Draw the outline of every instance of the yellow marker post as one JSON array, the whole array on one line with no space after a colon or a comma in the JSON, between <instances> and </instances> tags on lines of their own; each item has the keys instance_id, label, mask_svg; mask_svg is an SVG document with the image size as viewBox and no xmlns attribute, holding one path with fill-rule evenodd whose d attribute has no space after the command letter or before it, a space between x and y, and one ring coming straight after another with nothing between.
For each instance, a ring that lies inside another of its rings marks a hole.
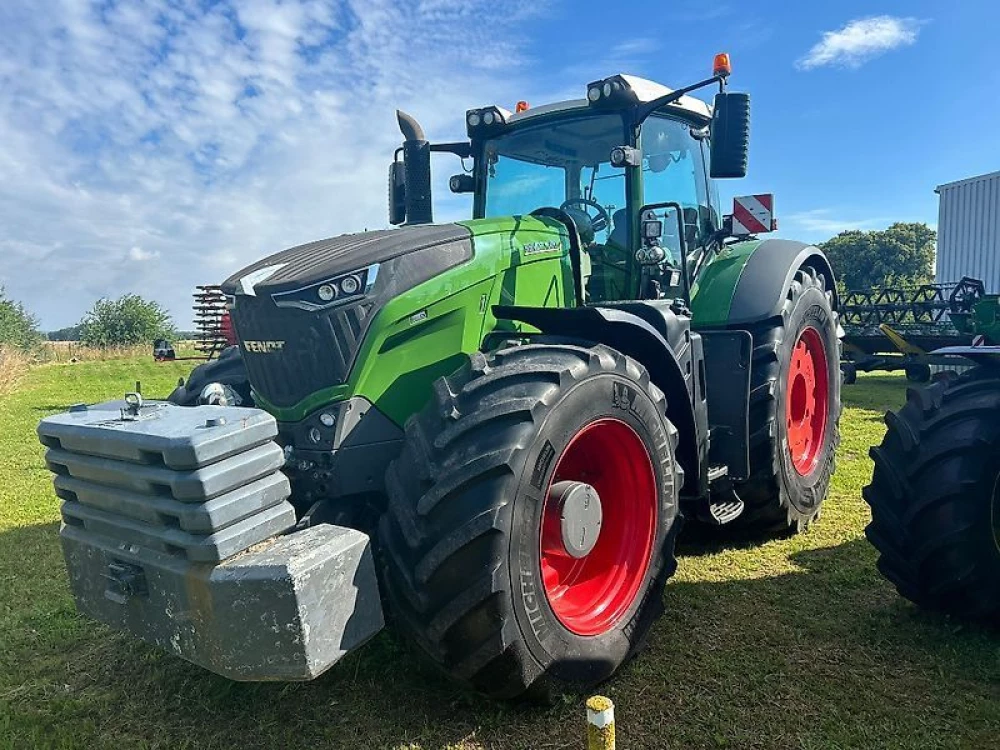
<instances>
[{"instance_id":1,"label":"yellow marker post","mask_svg":"<svg viewBox=\"0 0 1000 750\"><path fill-rule=\"evenodd\" d=\"M614 703L609 699L602 696L593 696L586 702L587 712L587 750L615 750L615 732Z\"/></svg>"}]
</instances>

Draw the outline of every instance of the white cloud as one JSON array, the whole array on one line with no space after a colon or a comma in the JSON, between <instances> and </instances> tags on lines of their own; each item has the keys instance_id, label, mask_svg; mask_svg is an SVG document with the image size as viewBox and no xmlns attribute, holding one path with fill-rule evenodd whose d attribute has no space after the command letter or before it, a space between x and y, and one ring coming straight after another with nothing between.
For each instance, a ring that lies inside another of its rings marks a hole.
<instances>
[{"instance_id":1,"label":"white cloud","mask_svg":"<svg viewBox=\"0 0 1000 750\"><path fill-rule=\"evenodd\" d=\"M392 111L398 106L415 114L433 139L452 140L464 135L462 116L467 107L532 97L539 89L522 64L528 40L519 32L525 19L545 4L523 0L229 0L209 4L194 0L50 0L43 13L33 0L3 0L0 9L0 109L0 285L34 309L49 329L76 322L97 297L133 292L154 296L169 307L182 327L189 321L193 286L218 281L252 261L296 243L385 224L385 171L400 138ZM458 165L436 156L442 185ZM55 282L61 294L46 294Z\"/></svg>"},{"instance_id":2,"label":"white cloud","mask_svg":"<svg viewBox=\"0 0 1000 750\"><path fill-rule=\"evenodd\" d=\"M806 70L824 66L838 66L856 68L873 58L897 48L910 45L916 42L921 23L916 19L884 15L852 20L836 31L824 32L822 40L813 46L795 65Z\"/></svg>"},{"instance_id":3,"label":"white cloud","mask_svg":"<svg viewBox=\"0 0 1000 750\"><path fill-rule=\"evenodd\" d=\"M134 261L139 262L146 262L160 257L160 251L148 251L139 246L133 246L129 251L129 258Z\"/></svg>"}]
</instances>

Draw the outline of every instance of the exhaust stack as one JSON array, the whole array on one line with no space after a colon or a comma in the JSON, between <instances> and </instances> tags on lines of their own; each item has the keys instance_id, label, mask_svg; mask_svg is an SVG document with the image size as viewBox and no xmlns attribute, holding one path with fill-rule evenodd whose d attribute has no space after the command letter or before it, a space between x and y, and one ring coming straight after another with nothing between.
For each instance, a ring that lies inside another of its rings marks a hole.
<instances>
[{"instance_id":1,"label":"exhaust stack","mask_svg":"<svg viewBox=\"0 0 1000 750\"><path fill-rule=\"evenodd\" d=\"M430 146L420 125L412 116L397 109L397 118L400 130L404 138L403 147L403 154L405 182L405 215L407 225L433 223L431 184Z\"/></svg>"}]
</instances>

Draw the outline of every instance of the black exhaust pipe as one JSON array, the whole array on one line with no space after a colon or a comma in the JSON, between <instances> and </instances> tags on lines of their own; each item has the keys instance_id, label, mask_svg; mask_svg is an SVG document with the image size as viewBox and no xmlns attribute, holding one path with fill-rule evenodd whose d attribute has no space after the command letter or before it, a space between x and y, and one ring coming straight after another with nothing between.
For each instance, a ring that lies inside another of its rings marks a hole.
<instances>
[{"instance_id":1,"label":"black exhaust pipe","mask_svg":"<svg viewBox=\"0 0 1000 750\"><path fill-rule=\"evenodd\" d=\"M405 212L407 225L433 223L431 185L430 146L419 123L410 115L397 109L397 118L400 130L404 137L403 154L405 181Z\"/></svg>"}]
</instances>

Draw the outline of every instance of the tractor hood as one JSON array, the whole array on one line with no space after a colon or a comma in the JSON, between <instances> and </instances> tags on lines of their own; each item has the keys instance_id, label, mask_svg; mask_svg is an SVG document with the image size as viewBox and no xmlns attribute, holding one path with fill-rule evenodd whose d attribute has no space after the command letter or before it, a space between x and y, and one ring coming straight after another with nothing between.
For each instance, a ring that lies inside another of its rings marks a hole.
<instances>
[{"instance_id":1,"label":"tractor hood","mask_svg":"<svg viewBox=\"0 0 1000 750\"><path fill-rule=\"evenodd\" d=\"M223 291L228 295L288 292L322 283L341 274L365 269L373 264L386 262L408 253L440 245L466 241L467 245L472 233L466 227L455 224L421 225L343 235L297 246L269 256L235 273L222 284Z\"/></svg>"},{"instance_id":2,"label":"tractor hood","mask_svg":"<svg viewBox=\"0 0 1000 750\"><path fill-rule=\"evenodd\" d=\"M346 383L358 351L373 319L388 301L470 259L473 253L471 230L456 224L414 226L341 236L295 247L264 259L234 274L223 285L223 291L233 300L232 316L252 387L259 400L274 407L291 408L313 394Z\"/></svg>"}]
</instances>

